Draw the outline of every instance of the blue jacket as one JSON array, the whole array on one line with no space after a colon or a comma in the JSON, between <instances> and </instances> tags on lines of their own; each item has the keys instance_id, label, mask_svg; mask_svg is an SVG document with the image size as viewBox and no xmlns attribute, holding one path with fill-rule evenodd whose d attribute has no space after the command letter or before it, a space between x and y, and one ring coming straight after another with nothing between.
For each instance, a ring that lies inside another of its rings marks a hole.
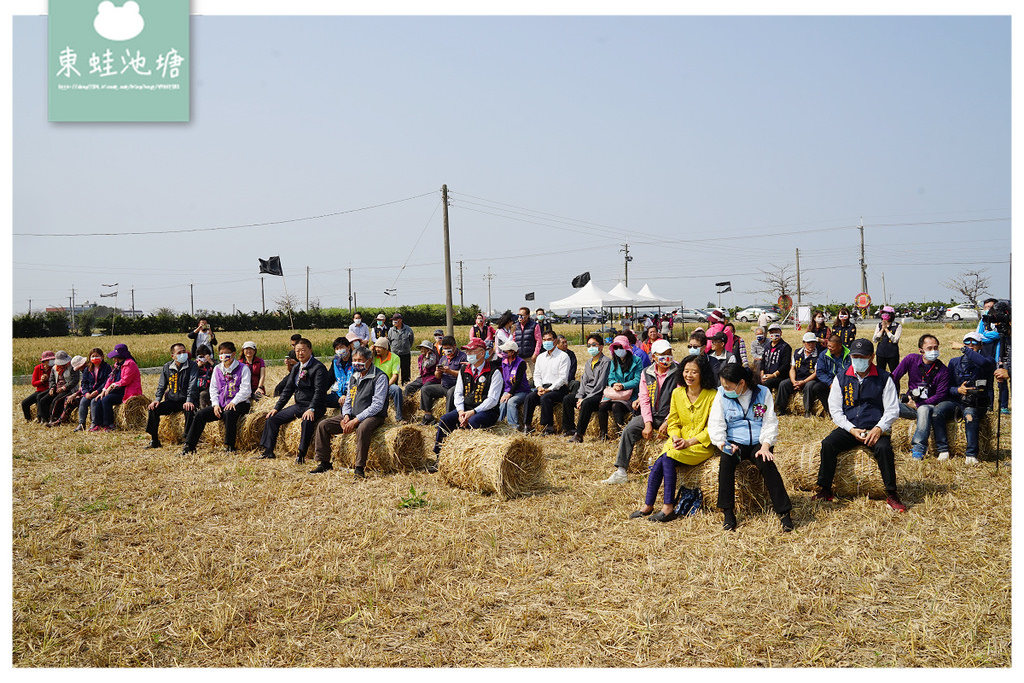
<instances>
[{"instance_id":1,"label":"blue jacket","mask_svg":"<svg viewBox=\"0 0 1024 683\"><path fill-rule=\"evenodd\" d=\"M350 360L342 361L336 356L332 363L333 372L337 382L337 386L336 393L339 398L345 397L347 393L349 385L349 379L353 372L352 364Z\"/></svg>"},{"instance_id":2,"label":"blue jacket","mask_svg":"<svg viewBox=\"0 0 1024 683\"><path fill-rule=\"evenodd\" d=\"M849 349L844 346L840 358L833 357L830 351L819 353L816 365L816 379L830 386L835 376L843 374L851 364Z\"/></svg>"},{"instance_id":3,"label":"blue jacket","mask_svg":"<svg viewBox=\"0 0 1024 683\"><path fill-rule=\"evenodd\" d=\"M962 356L954 357L948 362L949 378L949 389L947 399L963 404L965 397L960 395L957 389L965 382L971 387L975 386L978 380L986 380L985 401L979 401L979 407L988 407L992 405L994 396L993 375L996 364L993 359L966 347Z\"/></svg>"}]
</instances>

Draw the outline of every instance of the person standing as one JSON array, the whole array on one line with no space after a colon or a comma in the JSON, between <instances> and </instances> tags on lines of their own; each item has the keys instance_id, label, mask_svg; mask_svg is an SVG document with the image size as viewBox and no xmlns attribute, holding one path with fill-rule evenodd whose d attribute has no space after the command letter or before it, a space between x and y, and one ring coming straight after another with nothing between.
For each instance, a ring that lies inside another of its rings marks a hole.
<instances>
[{"instance_id":1,"label":"person standing","mask_svg":"<svg viewBox=\"0 0 1024 683\"><path fill-rule=\"evenodd\" d=\"M415 341L413 329L404 324L402 314L396 312L392 317L392 327L387 331L386 338L390 346L390 351L398 357L401 375L399 381L403 386L411 380L411 350Z\"/></svg>"},{"instance_id":2,"label":"person standing","mask_svg":"<svg viewBox=\"0 0 1024 683\"><path fill-rule=\"evenodd\" d=\"M902 332L902 326L895 319L895 312L892 306L883 306L880 314L881 320L873 336L873 341L877 346L875 353L879 369L892 371L896 368L900 361L899 343Z\"/></svg>"},{"instance_id":3,"label":"person standing","mask_svg":"<svg viewBox=\"0 0 1024 683\"><path fill-rule=\"evenodd\" d=\"M159 439L159 422L161 416L184 412L184 433L187 434L192 425L199 400L196 380L198 371L196 363L190 359L184 344L176 343L170 346L171 359L163 366L153 401L149 404L146 431L152 439L144 448L160 448L162 445Z\"/></svg>"},{"instance_id":4,"label":"person standing","mask_svg":"<svg viewBox=\"0 0 1024 683\"><path fill-rule=\"evenodd\" d=\"M362 345L368 346L371 342L370 338L371 336L369 327L362 321L362 315L360 311L356 311L353 315L353 321L349 328L349 332L353 334L361 341Z\"/></svg>"},{"instance_id":5,"label":"person standing","mask_svg":"<svg viewBox=\"0 0 1024 683\"><path fill-rule=\"evenodd\" d=\"M1001 369L999 365L1002 355L1003 342L995 323L986 323L983 318L979 323L976 331L982 338L982 348L981 353L992 359L996 364L997 369ZM1002 414L1009 414L1009 391L1007 378L998 379L999 395L999 408ZM983 302L984 314L988 314L998 300L994 298L988 298ZM1009 374L1004 372L995 374Z\"/></svg>"},{"instance_id":6,"label":"person standing","mask_svg":"<svg viewBox=\"0 0 1024 683\"><path fill-rule=\"evenodd\" d=\"M375 324L370 330L370 344L374 343L378 339L386 339L387 337L388 328L386 324L386 315L381 311L376 317Z\"/></svg>"},{"instance_id":7,"label":"person standing","mask_svg":"<svg viewBox=\"0 0 1024 683\"><path fill-rule=\"evenodd\" d=\"M518 322L514 325L513 340L517 343L519 356L528 362L530 366L534 364L541 349L542 336L540 325L530 317L530 309L524 306L520 308Z\"/></svg>"},{"instance_id":8,"label":"person standing","mask_svg":"<svg viewBox=\"0 0 1024 683\"><path fill-rule=\"evenodd\" d=\"M212 330L207 320L201 317L195 329L187 334L187 337L192 340L191 357L196 357L198 348L204 345L211 349L217 347L217 342L215 334Z\"/></svg>"},{"instance_id":9,"label":"person standing","mask_svg":"<svg viewBox=\"0 0 1024 683\"><path fill-rule=\"evenodd\" d=\"M301 426L296 463L301 464L305 462L305 456L314 434L316 424L326 412L326 392L330 385L329 373L324 365L312 355L312 342L302 337L294 348L297 362L288 376L288 380L274 408L269 411L260 443L264 452L256 459L273 459L279 431L282 426L301 417ZM294 394L295 400L294 405L284 408ZM225 363L225 352L221 351L221 361Z\"/></svg>"},{"instance_id":10,"label":"person standing","mask_svg":"<svg viewBox=\"0 0 1024 683\"><path fill-rule=\"evenodd\" d=\"M831 336L831 331L825 323L825 319L823 311L819 310L815 310L812 314L811 320L808 326L808 331L814 333L816 338L816 343L820 351L824 351L827 345L828 337Z\"/></svg>"},{"instance_id":11,"label":"person standing","mask_svg":"<svg viewBox=\"0 0 1024 683\"><path fill-rule=\"evenodd\" d=\"M479 338L486 342L494 339L496 333L495 328L488 324L483 313L478 313L475 317L474 325L470 328L470 338Z\"/></svg>"},{"instance_id":12,"label":"person standing","mask_svg":"<svg viewBox=\"0 0 1024 683\"><path fill-rule=\"evenodd\" d=\"M211 406L199 410L186 433L182 454L194 453L199 440L208 422L223 420L225 424L224 436L225 452L236 452L237 421L249 412L251 405L252 383L250 366L235 358L236 347L233 342L227 341L218 346L220 362L212 371L210 384Z\"/></svg>"},{"instance_id":13,"label":"person standing","mask_svg":"<svg viewBox=\"0 0 1024 683\"><path fill-rule=\"evenodd\" d=\"M833 333L838 336L842 345L848 348L850 343L856 338L856 326L852 321L850 315L850 310L844 306L839 311L837 323L833 328Z\"/></svg>"}]
</instances>

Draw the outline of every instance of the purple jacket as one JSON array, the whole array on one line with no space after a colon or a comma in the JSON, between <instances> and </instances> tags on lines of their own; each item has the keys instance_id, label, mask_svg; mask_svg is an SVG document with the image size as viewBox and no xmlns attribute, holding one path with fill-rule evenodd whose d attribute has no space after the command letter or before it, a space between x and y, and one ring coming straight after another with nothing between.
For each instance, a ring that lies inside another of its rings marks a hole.
<instances>
[{"instance_id":1,"label":"purple jacket","mask_svg":"<svg viewBox=\"0 0 1024 683\"><path fill-rule=\"evenodd\" d=\"M464 351L457 349L451 358L442 355L437 366L459 371L463 363L467 362L467 358ZM441 386L446 389L454 387L457 381L457 377L454 377L447 374L442 374L441 381Z\"/></svg>"},{"instance_id":2,"label":"purple jacket","mask_svg":"<svg viewBox=\"0 0 1024 683\"><path fill-rule=\"evenodd\" d=\"M908 392L920 386L925 385L929 387L929 398L919 403L925 405L936 405L946 399L949 388L949 368L938 359L930 364L925 363L921 353L911 353L904 357L891 374L894 382L899 390L900 379L906 374L908 378Z\"/></svg>"},{"instance_id":3,"label":"purple jacket","mask_svg":"<svg viewBox=\"0 0 1024 683\"><path fill-rule=\"evenodd\" d=\"M526 374L526 363L522 358L516 357L512 363L508 363L507 359L502 361L500 368L503 379L503 393L507 393L513 395L529 391L530 389Z\"/></svg>"}]
</instances>

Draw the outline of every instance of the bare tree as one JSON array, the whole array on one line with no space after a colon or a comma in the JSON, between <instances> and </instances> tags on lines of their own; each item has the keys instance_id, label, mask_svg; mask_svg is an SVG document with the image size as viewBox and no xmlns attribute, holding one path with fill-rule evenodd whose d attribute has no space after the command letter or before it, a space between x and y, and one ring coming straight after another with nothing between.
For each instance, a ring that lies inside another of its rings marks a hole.
<instances>
[{"instance_id":1,"label":"bare tree","mask_svg":"<svg viewBox=\"0 0 1024 683\"><path fill-rule=\"evenodd\" d=\"M299 303L299 299L297 296L288 294L283 294L272 300L278 311L289 314L297 308Z\"/></svg>"},{"instance_id":2,"label":"bare tree","mask_svg":"<svg viewBox=\"0 0 1024 683\"><path fill-rule=\"evenodd\" d=\"M987 269L982 269L971 271L962 271L958 275L943 282L943 286L963 296L968 304L976 307L979 296L987 292L990 285L990 279L985 273Z\"/></svg>"},{"instance_id":3,"label":"bare tree","mask_svg":"<svg viewBox=\"0 0 1024 683\"><path fill-rule=\"evenodd\" d=\"M783 295L790 295L796 303L797 296L797 272L794 264L788 263L780 267L776 267L772 270L759 269L763 275L753 278L764 286L762 288L748 292L754 294L763 293L776 300ZM800 283L800 296L805 297L819 292L811 290L809 281L803 276Z\"/></svg>"}]
</instances>

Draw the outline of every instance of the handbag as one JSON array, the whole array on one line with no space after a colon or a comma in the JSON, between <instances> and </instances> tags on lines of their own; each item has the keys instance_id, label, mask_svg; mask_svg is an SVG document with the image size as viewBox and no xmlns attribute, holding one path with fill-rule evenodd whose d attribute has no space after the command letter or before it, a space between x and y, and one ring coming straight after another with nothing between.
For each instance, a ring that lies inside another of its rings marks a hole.
<instances>
[{"instance_id":1,"label":"handbag","mask_svg":"<svg viewBox=\"0 0 1024 683\"><path fill-rule=\"evenodd\" d=\"M632 390L628 389L616 390L611 387L605 387L603 391L603 397L605 400L620 401L629 401L632 396Z\"/></svg>"},{"instance_id":2,"label":"handbag","mask_svg":"<svg viewBox=\"0 0 1024 683\"><path fill-rule=\"evenodd\" d=\"M674 511L677 516L695 516L702 506L703 498L702 492L699 487L692 489L688 488L684 485L680 485L677 492Z\"/></svg>"}]
</instances>

